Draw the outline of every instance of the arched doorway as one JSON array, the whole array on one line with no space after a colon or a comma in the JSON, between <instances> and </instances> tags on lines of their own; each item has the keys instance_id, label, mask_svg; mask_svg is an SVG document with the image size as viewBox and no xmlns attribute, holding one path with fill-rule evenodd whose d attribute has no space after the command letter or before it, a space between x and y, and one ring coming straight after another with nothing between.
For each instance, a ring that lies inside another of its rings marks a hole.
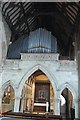
<instances>
[{"instance_id":1,"label":"arched doorway","mask_svg":"<svg viewBox=\"0 0 80 120\"><path fill-rule=\"evenodd\" d=\"M20 103L20 107L19 110L23 112L33 112L37 113L35 112L39 113L52 112L53 114L54 110L54 107L55 109L54 104L54 91L52 85L49 80L45 73L40 70L38 70L34 72L26 81L23 87L22 92Z\"/></svg>"},{"instance_id":2,"label":"arched doorway","mask_svg":"<svg viewBox=\"0 0 80 120\"><path fill-rule=\"evenodd\" d=\"M3 95L2 100L2 112L5 112L11 110L13 111L14 109L14 91L13 87L9 84L7 88L6 86L6 88Z\"/></svg>"},{"instance_id":3,"label":"arched doorway","mask_svg":"<svg viewBox=\"0 0 80 120\"><path fill-rule=\"evenodd\" d=\"M75 117L75 110L73 100L73 96L71 92L68 88L65 88L62 92L60 97L61 99L60 112L63 117L69 119L69 118L74 119Z\"/></svg>"}]
</instances>

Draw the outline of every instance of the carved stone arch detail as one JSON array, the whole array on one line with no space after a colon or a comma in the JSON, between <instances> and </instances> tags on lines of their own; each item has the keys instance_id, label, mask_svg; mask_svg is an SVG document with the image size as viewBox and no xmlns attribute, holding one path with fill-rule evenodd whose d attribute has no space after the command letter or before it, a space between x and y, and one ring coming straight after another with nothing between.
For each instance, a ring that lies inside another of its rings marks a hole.
<instances>
[{"instance_id":1,"label":"carved stone arch detail","mask_svg":"<svg viewBox=\"0 0 80 120\"><path fill-rule=\"evenodd\" d=\"M20 97L21 95L21 93L24 85L26 81L35 71L40 70L44 73L45 73L45 74L49 79L51 83L54 90L54 95L56 95L57 88L56 84L56 80L55 76L52 76L54 75L50 73L48 69L43 66L39 64L34 66L33 66L23 77L20 82L18 87L19 95Z\"/></svg>"}]
</instances>

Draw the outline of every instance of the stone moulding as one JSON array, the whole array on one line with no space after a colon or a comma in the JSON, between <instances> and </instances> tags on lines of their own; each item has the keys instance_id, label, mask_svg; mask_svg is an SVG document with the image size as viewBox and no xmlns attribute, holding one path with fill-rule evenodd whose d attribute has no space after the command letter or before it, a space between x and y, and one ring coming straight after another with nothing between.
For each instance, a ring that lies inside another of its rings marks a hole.
<instances>
[{"instance_id":1,"label":"stone moulding","mask_svg":"<svg viewBox=\"0 0 80 120\"><path fill-rule=\"evenodd\" d=\"M47 54L41 53L36 54L38 53L21 53L21 60L28 60L32 61L35 60L40 60L44 61L45 60L50 61L55 60L59 60L59 54L57 53L54 54L52 53Z\"/></svg>"}]
</instances>

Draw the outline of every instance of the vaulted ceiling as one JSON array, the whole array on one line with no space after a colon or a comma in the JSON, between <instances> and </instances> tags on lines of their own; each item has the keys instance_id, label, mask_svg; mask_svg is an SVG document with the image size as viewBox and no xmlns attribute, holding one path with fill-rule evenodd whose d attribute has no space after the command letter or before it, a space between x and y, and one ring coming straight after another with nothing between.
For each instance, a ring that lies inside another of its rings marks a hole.
<instances>
[{"instance_id":1,"label":"vaulted ceiling","mask_svg":"<svg viewBox=\"0 0 80 120\"><path fill-rule=\"evenodd\" d=\"M32 31L36 29L42 27L40 28L45 28L50 31L52 32L52 33L57 39L58 46L60 50L62 55L69 55L70 48L71 49L73 49L73 44L72 44L74 41L73 37L74 35L76 26L80 18L80 3L76 2L27 2L6 2L2 4L2 12L3 16L8 24L12 32L12 36L11 41L13 42L15 41L22 35L26 36L29 35L30 31Z\"/></svg>"}]
</instances>

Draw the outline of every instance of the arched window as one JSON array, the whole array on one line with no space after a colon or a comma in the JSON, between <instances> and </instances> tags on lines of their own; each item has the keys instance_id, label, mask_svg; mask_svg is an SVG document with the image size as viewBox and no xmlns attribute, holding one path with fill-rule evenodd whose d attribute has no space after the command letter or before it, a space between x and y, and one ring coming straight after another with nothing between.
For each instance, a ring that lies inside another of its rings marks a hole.
<instances>
[{"instance_id":1,"label":"arched window","mask_svg":"<svg viewBox=\"0 0 80 120\"><path fill-rule=\"evenodd\" d=\"M4 113L7 109L7 112L9 110L13 110L14 108L14 91L13 87L9 84L7 88L5 89L4 94L2 98L2 110Z\"/></svg>"}]
</instances>

